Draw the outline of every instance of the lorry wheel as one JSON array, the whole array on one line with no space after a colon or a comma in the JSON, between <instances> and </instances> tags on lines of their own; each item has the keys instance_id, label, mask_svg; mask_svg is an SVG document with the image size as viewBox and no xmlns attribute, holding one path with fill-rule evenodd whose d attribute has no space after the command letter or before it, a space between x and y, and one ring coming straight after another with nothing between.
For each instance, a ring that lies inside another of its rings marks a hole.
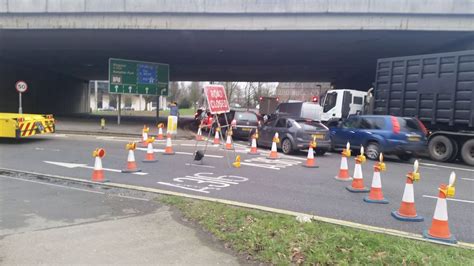
<instances>
[{"instance_id":1,"label":"lorry wheel","mask_svg":"<svg viewBox=\"0 0 474 266\"><path fill-rule=\"evenodd\" d=\"M449 160L452 157L454 149L453 145L449 138L446 137L442 135L440 135L433 137L429 142L428 149L431 158L436 161L440 161L444 162Z\"/></svg>"},{"instance_id":2,"label":"lorry wheel","mask_svg":"<svg viewBox=\"0 0 474 266\"><path fill-rule=\"evenodd\" d=\"M474 166L474 139L473 139L466 141L463 145L461 151L461 156L465 163L470 165Z\"/></svg>"},{"instance_id":3,"label":"lorry wheel","mask_svg":"<svg viewBox=\"0 0 474 266\"><path fill-rule=\"evenodd\" d=\"M293 151L292 143L291 143L290 139L286 138L282 141L281 148L284 154L291 154Z\"/></svg>"},{"instance_id":4,"label":"lorry wheel","mask_svg":"<svg viewBox=\"0 0 474 266\"><path fill-rule=\"evenodd\" d=\"M458 158L459 146L457 142L458 141L452 140L451 139L451 143L453 144L453 152L451 156L448 160L450 162L455 162L457 159Z\"/></svg>"}]
</instances>

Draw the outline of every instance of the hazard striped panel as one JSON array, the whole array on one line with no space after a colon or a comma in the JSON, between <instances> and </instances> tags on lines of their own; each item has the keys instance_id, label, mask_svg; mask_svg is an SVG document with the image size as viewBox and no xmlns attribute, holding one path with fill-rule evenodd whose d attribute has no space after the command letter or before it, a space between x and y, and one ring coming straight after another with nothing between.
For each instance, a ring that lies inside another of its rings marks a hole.
<instances>
[{"instance_id":1,"label":"hazard striped panel","mask_svg":"<svg viewBox=\"0 0 474 266\"><path fill-rule=\"evenodd\" d=\"M52 133L55 131L54 124L54 120L47 120L43 121L25 122L19 124L19 129L21 133L20 137L25 137L32 136L38 134L48 133ZM38 127L39 123L41 125L39 129ZM42 131L41 129L42 126Z\"/></svg>"}]
</instances>

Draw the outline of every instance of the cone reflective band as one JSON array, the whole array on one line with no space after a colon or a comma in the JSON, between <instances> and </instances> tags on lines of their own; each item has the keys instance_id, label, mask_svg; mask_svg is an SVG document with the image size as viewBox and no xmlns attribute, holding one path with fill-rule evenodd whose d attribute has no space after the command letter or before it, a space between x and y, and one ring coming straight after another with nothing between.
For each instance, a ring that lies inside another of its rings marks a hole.
<instances>
[{"instance_id":1,"label":"cone reflective band","mask_svg":"<svg viewBox=\"0 0 474 266\"><path fill-rule=\"evenodd\" d=\"M155 141L155 138L151 137L152 138L148 138L146 142L147 144L147 149L145 157L145 159L141 161L145 163L150 163L157 162L157 161L155 157L153 145L152 143Z\"/></svg>"},{"instance_id":2,"label":"cone reflective band","mask_svg":"<svg viewBox=\"0 0 474 266\"><path fill-rule=\"evenodd\" d=\"M196 141L203 141L204 139L203 140L201 125L198 127L198 129L196 137Z\"/></svg>"},{"instance_id":3,"label":"cone reflective band","mask_svg":"<svg viewBox=\"0 0 474 266\"><path fill-rule=\"evenodd\" d=\"M447 197L454 197L454 185L456 177L453 171L450 176L450 180L449 185L441 184L438 190L438 197L434 214L432 221L431 226L428 230L424 230L423 235L425 238L449 243L457 243L456 239L451 233L449 228L447 206ZM452 189L450 192L450 187Z\"/></svg>"},{"instance_id":4,"label":"cone reflective band","mask_svg":"<svg viewBox=\"0 0 474 266\"><path fill-rule=\"evenodd\" d=\"M142 130L142 139L141 143L143 147L147 147L147 142L149 129L145 124Z\"/></svg>"},{"instance_id":5,"label":"cone reflective band","mask_svg":"<svg viewBox=\"0 0 474 266\"><path fill-rule=\"evenodd\" d=\"M172 144L171 135L170 133L167 134L166 145L165 150L163 154L166 155L173 155L176 153L173 150Z\"/></svg>"},{"instance_id":6,"label":"cone reflective band","mask_svg":"<svg viewBox=\"0 0 474 266\"><path fill-rule=\"evenodd\" d=\"M353 178L349 176L348 163L347 158L351 156L350 145L349 141L348 143L347 141L346 148L345 150L344 148L341 154L342 157L341 158L340 169L338 175L334 178L340 181L351 181L352 179Z\"/></svg>"},{"instance_id":7,"label":"cone reflective band","mask_svg":"<svg viewBox=\"0 0 474 266\"><path fill-rule=\"evenodd\" d=\"M158 132L157 139L162 140L163 138L163 129L164 125L163 123L159 123L157 126L158 128Z\"/></svg>"},{"instance_id":8,"label":"cone reflective band","mask_svg":"<svg viewBox=\"0 0 474 266\"><path fill-rule=\"evenodd\" d=\"M316 166L314 156L314 152L313 148L317 147L316 146L316 142L315 141L311 141L313 142L310 142L308 151L306 163L301 166L308 168L318 168L318 166Z\"/></svg>"},{"instance_id":9,"label":"cone reflective band","mask_svg":"<svg viewBox=\"0 0 474 266\"><path fill-rule=\"evenodd\" d=\"M135 159L134 151L136 148L136 144L135 142L131 142L127 144L126 145L126 150L128 150L127 163L127 165L126 169L122 170L122 173L129 173L136 172L140 172L141 170L137 168L137 167Z\"/></svg>"},{"instance_id":10,"label":"cone reflective band","mask_svg":"<svg viewBox=\"0 0 474 266\"><path fill-rule=\"evenodd\" d=\"M227 137L225 147L226 150L233 150L232 139L232 131L230 128L227 132Z\"/></svg>"},{"instance_id":11,"label":"cone reflective band","mask_svg":"<svg viewBox=\"0 0 474 266\"><path fill-rule=\"evenodd\" d=\"M408 173L407 175L405 187L401 204L399 210L391 212L391 215L395 218L402 221L419 222L423 221L424 219L423 217L417 214L415 205L414 196L414 189L413 182L420 179L418 171L418 161L416 160L414 164L413 172Z\"/></svg>"},{"instance_id":12,"label":"cone reflective band","mask_svg":"<svg viewBox=\"0 0 474 266\"><path fill-rule=\"evenodd\" d=\"M248 154L253 155L258 155L260 154L257 149L257 133L256 133L252 135L251 140L251 148L249 153L248 151Z\"/></svg>"},{"instance_id":13,"label":"cone reflective band","mask_svg":"<svg viewBox=\"0 0 474 266\"><path fill-rule=\"evenodd\" d=\"M218 145L220 144L220 137L219 133L220 135L219 131L220 133L220 128L216 128L215 132L215 136L214 139L213 144Z\"/></svg>"},{"instance_id":14,"label":"cone reflective band","mask_svg":"<svg viewBox=\"0 0 474 266\"><path fill-rule=\"evenodd\" d=\"M279 159L277 151L277 143L279 143L279 136L278 132L276 132L272 140L272 144L270 153L267 159Z\"/></svg>"},{"instance_id":15,"label":"cone reflective band","mask_svg":"<svg viewBox=\"0 0 474 266\"><path fill-rule=\"evenodd\" d=\"M351 192L358 193L363 193L371 191L366 187L364 186L362 169L361 164L365 162L365 155L364 157L363 152L364 150L362 146L361 147L361 151L360 149L361 154L357 156L355 160L355 164L354 173L351 186L346 187L347 190Z\"/></svg>"},{"instance_id":16,"label":"cone reflective band","mask_svg":"<svg viewBox=\"0 0 474 266\"><path fill-rule=\"evenodd\" d=\"M102 165L102 160L101 160L105 155L105 150L101 148L98 148L94 150L92 155L95 159L93 171L92 176L92 181L97 182L106 182L104 175L104 171Z\"/></svg>"},{"instance_id":17,"label":"cone reflective band","mask_svg":"<svg viewBox=\"0 0 474 266\"><path fill-rule=\"evenodd\" d=\"M373 203L386 204L389 202L384 197L382 190L381 176L380 172L385 171L385 166L383 162L383 157L382 152L379 157L379 162L374 165L374 171L371 188L369 194L370 195L366 197L365 196L363 200L368 203Z\"/></svg>"}]
</instances>

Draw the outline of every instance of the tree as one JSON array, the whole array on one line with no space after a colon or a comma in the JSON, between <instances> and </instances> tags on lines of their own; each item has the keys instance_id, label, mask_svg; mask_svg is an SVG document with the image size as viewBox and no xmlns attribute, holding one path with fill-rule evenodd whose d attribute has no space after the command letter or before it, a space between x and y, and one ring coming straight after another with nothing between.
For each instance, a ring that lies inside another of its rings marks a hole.
<instances>
[{"instance_id":1,"label":"tree","mask_svg":"<svg viewBox=\"0 0 474 266\"><path fill-rule=\"evenodd\" d=\"M198 102L202 96L201 91L201 84L198 82L191 82L190 86L189 87L188 98L190 101L192 106L195 106L196 102Z\"/></svg>"},{"instance_id":2,"label":"tree","mask_svg":"<svg viewBox=\"0 0 474 266\"><path fill-rule=\"evenodd\" d=\"M230 102L232 102L236 92L240 87L238 82L222 82L221 84L224 86L229 103Z\"/></svg>"},{"instance_id":3,"label":"tree","mask_svg":"<svg viewBox=\"0 0 474 266\"><path fill-rule=\"evenodd\" d=\"M170 101L178 101L181 95L181 84L178 82L170 82L169 89L169 97L168 97Z\"/></svg>"}]
</instances>

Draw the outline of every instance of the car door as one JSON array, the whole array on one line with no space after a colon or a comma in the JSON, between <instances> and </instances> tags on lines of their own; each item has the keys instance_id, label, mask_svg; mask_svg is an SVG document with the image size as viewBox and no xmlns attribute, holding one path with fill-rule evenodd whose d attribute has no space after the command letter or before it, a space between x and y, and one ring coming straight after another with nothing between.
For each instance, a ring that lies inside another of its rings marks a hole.
<instances>
[{"instance_id":1,"label":"car door","mask_svg":"<svg viewBox=\"0 0 474 266\"><path fill-rule=\"evenodd\" d=\"M280 118L276 123L273 132L272 136L273 138L274 134L278 132L280 140L280 144L277 146L280 146L282 138L288 133L287 120L286 118Z\"/></svg>"},{"instance_id":2,"label":"car door","mask_svg":"<svg viewBox=\"0 0 474 266\"><path fill-rule=\"evenodd\" d=\"M338 127L334 128L331 129L331 139L333 143L334 147L338 148L345 147L347 142L350 142L352 146L354 136L357 126L358 122L358 118L354 116L350 117L341 123Z\"/></svg>"},{"instance_id":3,"label":"car door","mask_svg":"<svg viewBox=\"0 0 474 266\"><path fill-rule=\"evenodd\" d=\"M274 117L270 117L261 127L259 133L260 137L259 135L258 144L261 145L266 146L270 146L273 137L274 131L274 126L278 118Z\"/></svg>"}]
</instances>

